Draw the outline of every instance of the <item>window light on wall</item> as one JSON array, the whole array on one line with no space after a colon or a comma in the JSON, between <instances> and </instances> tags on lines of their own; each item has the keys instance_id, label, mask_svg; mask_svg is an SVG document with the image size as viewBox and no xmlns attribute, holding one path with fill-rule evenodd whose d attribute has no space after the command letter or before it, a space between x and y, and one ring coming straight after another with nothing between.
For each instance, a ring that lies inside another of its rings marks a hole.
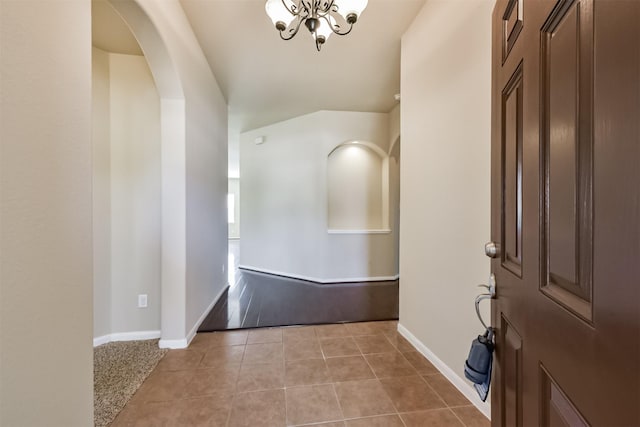
<instances>
[{"instance_id":1,"label":"window light on wall","mask_svg":"<svg viewBox=\"0 0 640 427\"><path fill-rule=\"evenodd\" d=\"M228 220L229 225L230 224L234 224L235 222L235 195L231 193L227 195Z\"/></svg>"}]
</instances>

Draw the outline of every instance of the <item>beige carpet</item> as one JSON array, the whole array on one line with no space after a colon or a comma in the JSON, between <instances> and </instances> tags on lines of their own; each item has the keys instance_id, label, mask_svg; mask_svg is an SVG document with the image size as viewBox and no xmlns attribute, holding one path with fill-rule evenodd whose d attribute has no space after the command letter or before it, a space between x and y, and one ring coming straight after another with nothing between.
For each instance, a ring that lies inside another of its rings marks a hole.
<instances>
[{"instance_id":1,"label":"beige carpet","mask_svg":"<svg viewBox=\"0 0 640 427\"><path fill-rule=\"evenodd\" d=\"M158 340L119 342L110 343L94 348L94 420L95 426L107 426L111 423L168 350L158 348Z\"/></svg>"}]
</instances>

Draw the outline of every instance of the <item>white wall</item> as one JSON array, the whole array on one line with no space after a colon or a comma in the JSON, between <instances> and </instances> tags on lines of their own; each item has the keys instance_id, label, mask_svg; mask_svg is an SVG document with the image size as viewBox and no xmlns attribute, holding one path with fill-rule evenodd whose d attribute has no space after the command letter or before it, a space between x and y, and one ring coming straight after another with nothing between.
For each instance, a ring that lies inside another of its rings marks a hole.
<instances>
[{"instance_id":1,"label":"white wall","mask_svg":"<svg viewBox=\"0 0 640 427\"><path fill-rule=\"evenodd\" d=\"M401 110L400 105L402 104L397 104L389 113L389 137L390 149L394 143L400 136L400 128Z\"/></svg>"},{"instance_id":2,"label":"white wall","mask_svg":"<svg viewBox=\"0 0 640 427\"><path fill-rule=\"evenodd\" d=\"M32 0L28 1L2 1L0 5L0 315L0 426L87 426L93 424L92 338L91 109L91 6L89 0L72 0L57 2Z\"/></svg>"},{"instance_id":3,"label":"white wall","mask_svg":"<svg viewBox=\"0 0 640 427\"><path fill-rule=\"evenodd\" d=\"M111 182L111 251L112 333L139 331L158 331L160 327L160 253L161 224L160 211L161 207L160 158L160 103L158 94L145 57L134 55L109 54L110 68ZM148 308L137 308L137 298L139 294L148 294Z\"/></svg>"},{"instance_id":4,"label":"white wall","mask_svg":"<svg viewBox=\"0 0 640 427\"><path fill-rule=\"evenodd\" d=\"M229 224L229 239L236 239L240 238L240 180L236 178L229 178L228 185L228 193L234 195L235 202L234 213L234 222Z\"/></svg>"},{"instance_id":5,"label":"white wall","mask_svg":"<svg viewBox=\"0 0 640 427\"><path fill-rule=\"evenodd\" d=\"M226 286L227 238L226 200L227 190L227 106L209 66L181 7L177 0L129 0L111 2L129 25L141 46L152 72L161 100L162 247L161 346L184 347L193 336L199 323Z\"/></svg>"},{"instance_id":6,"label":"white wall","mask_svg":"<svg viewBox=\"0 0 640 427\"><path fill-rule=\"evenodd\" d=\"M345 230L379 230L388 228L388 222L383 223L383 209L388 212L389 204L383 204L383 158L377 153L361 144L348 144L339 147L331 153L327 160L327 167L328 187L327 191L328 201L328 229ZM388 195L388 184L385 188Z\"/></svg>"},{"instance_id":7,"label":"white wall","mask_svg":"<svg viewBox=\"0 0 640 427\"><path fill-rule=\"evenodd\" d=\"M93 47L92 52L92 103L93 189L93 314L94 338L108 335L112 333L111 319L111 172L110 92L109 53Z\"/></svg>"},{"instance_id":8,"label":"white wall","mask_svg":"<svg viewBox=\"0 0 640 427\"><path fill-rule=\"evenodd\" d=\"M337 145L354 140L369 141L379 146L385 153L388 148L389 130L389 114L327 111L321 111L241 134L240 147L241 152L242 236L242 247L240 264L247 267L324 281L395 276L394 230L387 234L329 234L327 216L327 156ZM257 145L253 142L259 135L265 138L264 144Z\"/></svg>"},{"instance_id":9,"label":"white wall","mask_svg":"<svg viewBox=\"0 0 640 427\"><path fill-rule=\"evenodd\" d=\"M112 333L160 330L160 117L159 97L146 61L143 56L110 54L111 190L111 251ZM137 294L148 294L148 309L137 308Z\"/></svg>"},{"instance_id":10,"label":"white wall","mask_svg":"<svg viewBox=\"0 0 640 427\"><path fill-rule=\"evenodd\" d=\"M481 290L475 285L487 282L490 270L489 261L484 255L483 246L490 236L490 106L491 14L494 0L483 0L460 2L445 0L428 0L402 39L401 79L402 85L401 133L402 137L400 269L400 326L439 359L447 372L472 396L473 392L463 379L463 367L471 341L483 329L476 318L473 304L474 298ZM487 320L489 307L484 307Z\"/></svg>"},{"instance_id":11,"label":"white wall","mask_svg":"<svg viewBox=\"0 0 640 427\"><path fill-rule=\"evenodd\" d=\"M388 172L389 176L388 181L389 189L388 194L389 200L388 204L390 208L388 222L396 232L394 244L395 246L394 253L396 256L395 263L397 271L399 271L399 255L400 221L400 189L401 185L400 178L400 167L401 139L400 130L401 108L399 103L389 112L389 143Z\"/></svg>"},{"instance_id":12,"label":"white wall","mask_svg":"<svg viewBox=\"0 0 640 427\"><path fill-rule=\"evenodd\" d=\"M398 137L390 152L388 159L389 183L390 190L389 195L390 200L389 203L390 210L389 211L391 228L396 231L394 244L396 257L395 264L398 272L399 270L399 255L400 251L399 246L400 231L401 227L400 220L400 198L401 192L400 171L401 145L399 137Z\"/></svg>"},{"instance_id":13,"label":"white wall","mask_svg":"<svg viewBox=\"0 0 640 427\"><path fill-rule=\"evenodd\" d=\"M163 37L180 77L185 98L185 104L186 224L186 280L185 297L186 311L184 336L195 332L194 328L227 284L226 276L228 227L226 207L228 163L227 142L227 105L183 10L177 0L158 2L154 0L145 0L142 4Z\"/></svg>"},{"instance_id":14,"label":"white wall","mask_svg":"<svg viewBox=\"0 0 640 427\"><path fill-rule=\"evenodd\" d=\"M181 7L176 0L166 4L159 2L165 6L164 15L168 38L183 80L186 104L186 199L187 203L186 220L187 232L186 261L186 333L191 336L216 299L227 286L228 232L227 214L228 154L227 104ZM168 33L171 28L173 34Z\"/></svg>"},{"instance_id":15,"label":"white wall","mask_svg":"<svg viewBox=\"0 0 640 427\"><path fill-rule=\"evenodd\" d=\"M160 102L146 59L141 56L108 53L93 47L93 115L94 235L94 337L99 342L105 341L105 337L112 334L135 333L132 337L140 336L139 332L156 333L160 330L160 242L161 235L160 200ZM140 293L148 295L148 308L137 308L137 298Z\"/></svg>"}]
</instances>

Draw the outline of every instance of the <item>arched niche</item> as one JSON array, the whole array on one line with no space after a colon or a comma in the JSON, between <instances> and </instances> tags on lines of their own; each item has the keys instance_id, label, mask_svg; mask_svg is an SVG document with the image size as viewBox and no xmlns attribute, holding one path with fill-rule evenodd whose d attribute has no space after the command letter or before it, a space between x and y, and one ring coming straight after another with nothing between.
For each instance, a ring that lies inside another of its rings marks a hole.
<instances>
[{"instance_id":1,"label":"arched niche","mask_svg":"<svg viewBox=\"0 0 640 427\"><path fill-rule=\"evenodd\" d=\"M148 63L160 97L161 142L161 216L162 220L161 231L161 347L186 347L186 233L186 163L185 159L186 137L185 129L186 123L185 97L180 76L165 41L146 10L144 0L108 0L114 9L120 14L138 42Z\"/></svg>"},{"instance_id":2,"label":"arched niche","mask_svg":"<svg viewBox=\"0 0 640 427\"><path fill-rule=\"evenodd\" d=\"M328 229L330 233L384 233L389 232L389 211L388 158L386 153L375 144L364 141L349 141L339 145L330 152L327 159L327 173Z\"/></svg>"}]
</instances>

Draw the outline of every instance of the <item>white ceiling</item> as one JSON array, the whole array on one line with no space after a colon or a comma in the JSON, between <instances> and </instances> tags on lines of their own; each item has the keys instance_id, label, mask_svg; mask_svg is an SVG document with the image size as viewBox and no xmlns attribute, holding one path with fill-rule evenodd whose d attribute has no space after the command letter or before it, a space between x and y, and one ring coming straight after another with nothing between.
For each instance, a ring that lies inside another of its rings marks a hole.
<instances>
[{"instance_id":1,"label":"white ceiling","mask_svg":"<svg viewBox=\"0 0 640 427\"><path fill-rule=\"evenodd\" d=\"M265 0L180 0L190 22L229 105L231 131L244 131L323 109L376 112L388 112L396 105L393 95L400 92L400 38L424 3L424 0L371 0L351 33L346 36L331 35L321 52L317 52L313 41L306 28L302 27L298 35L289 41L282 41L264 9Z\"/></svg>"},{"instance_id":2,"label":"white ceiling","mask_svg":"<svg viewBox=\"0 0 640 427\"><path fill-rule=\"evenodd\" d=\"M313 41L304 26L292 41L282 41L265 12L263 0L179 0L183 7L229 106L229 176L238 176L238 140L241 132L320 110L388 112L397 104L393 96L400 91L400 39L426 0L371 0L350 34L346 36L331 35L321 52L317 52ZM117 53L142 54L137 43L124 22L105 0L93 0L93 44L101 49Z\"/></svg>"}]
</instances>

